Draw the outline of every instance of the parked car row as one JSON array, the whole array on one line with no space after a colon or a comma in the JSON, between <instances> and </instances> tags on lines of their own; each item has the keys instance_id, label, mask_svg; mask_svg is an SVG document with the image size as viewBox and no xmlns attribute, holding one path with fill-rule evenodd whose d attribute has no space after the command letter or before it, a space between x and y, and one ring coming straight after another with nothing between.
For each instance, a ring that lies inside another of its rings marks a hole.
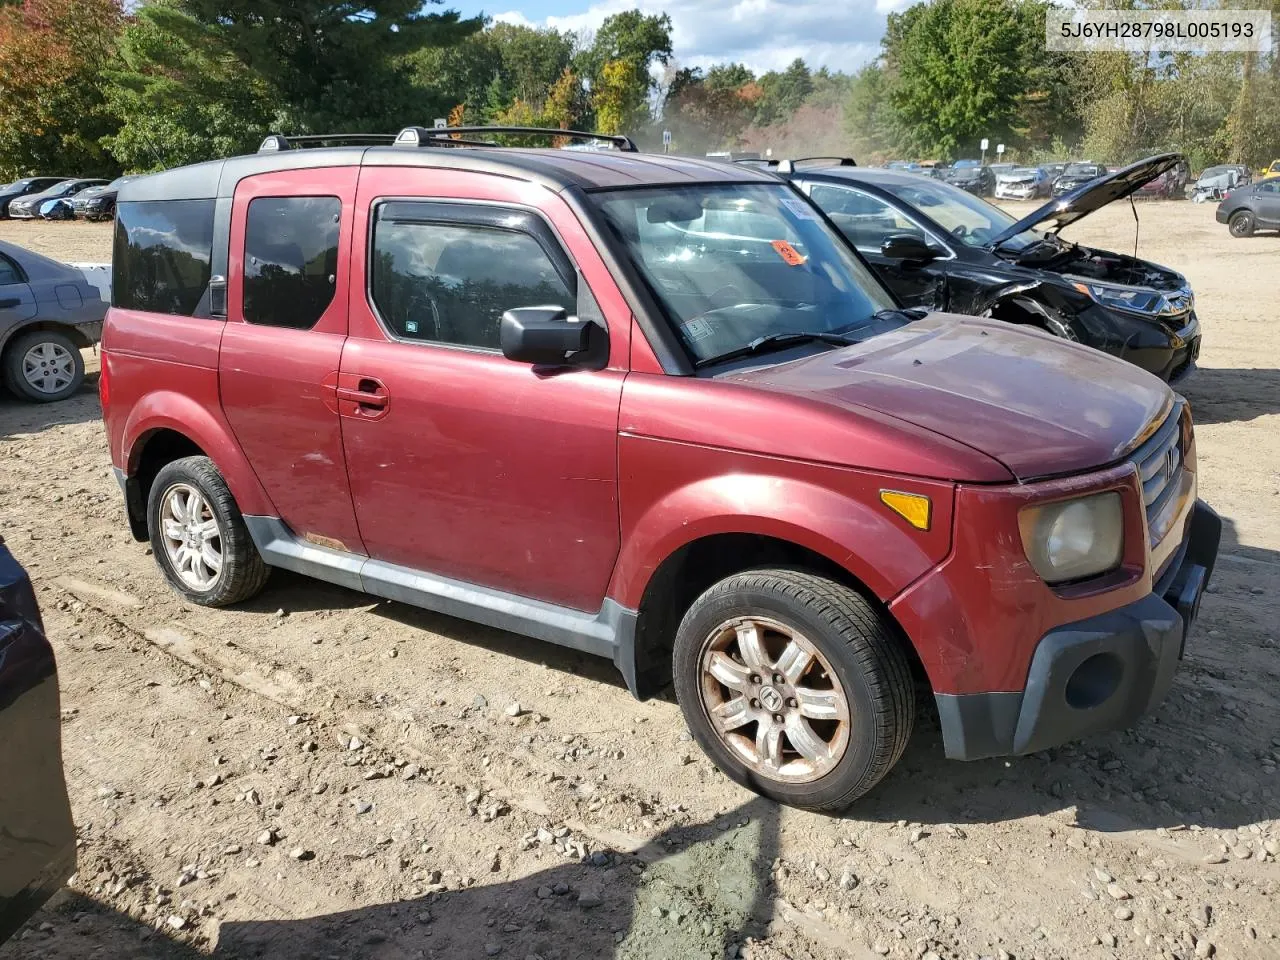
<instances>
[{"instance_id":1,"label":"parked car row","mask_svg":"<svg viewBox=\"0 0 1280 960\"><path fill-rule=\"evenodd\" d=\"M1067 163L1024 165L1003 162L983 165L979 160L961 159L949 165L921 162L893 161L885 165L887 169L921 174L943 180L978 196L1012 200L1025 200L1064 196L1082 185L1107 175L1110 169L1107 165L1090 161L1074 161ZM1184 159L1135 192L1138 197L1174 199L1186 196L1189 170Z\"/></svg>"},{"instance_id":2,"label":"parked car row","mask_svg":"<svg viewBox=\"0 0 1280 960\"><path fill-rule=\"evenodd\" d=\"M30 177L0 186L0 219L31 219L40 218L51 220L85 219L93 221L111 218L114 214L116 198L120 186L137 177L123 176L111 181L97 178Z\"/></svg>"}]
</instances>

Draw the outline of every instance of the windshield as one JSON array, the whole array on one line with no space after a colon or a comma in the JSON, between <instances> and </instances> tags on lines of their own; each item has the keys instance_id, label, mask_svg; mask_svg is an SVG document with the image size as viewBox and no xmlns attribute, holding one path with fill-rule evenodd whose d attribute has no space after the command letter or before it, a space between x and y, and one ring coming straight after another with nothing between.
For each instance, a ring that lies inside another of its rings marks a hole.
<instances>
[{"instance_id":1,"label":"windshield","mask_svg":"<svg viewBox=\"0 0 1280 960\"><path fill-rule=\"evenodd\" d=\"M888 293L810 204L784 185L718 184L605 191L592 197L668 315L696 362L717 357L763 338L788 333L839 333L854 336L879 326L873 315L896 306Z\"/></svg>"},{"instance_id":2,"label":"windshield","mask_svg":"<svg viewBox=\"0 0 1280 960\"><path fill-rule=\"evenodd\" d=\"M1040 170L1037 168L1022 167L1024 168L1016 168L1010 171L1011 174L1024 177L1032 177L1040 174Z\"/></svg>"},{"instance_id":3,"label":"windshield","mask_svg":"<svg viewBox=\"0 0 1280 960\"><path fill-rule=\"evenodd\" d=\"M922 179L916 184L884 182L881 186L900 199L917 208L944 228L954 238L969 246L981 248L1018 221L999 208L970 193L940 181ZM1043 235L1028 229L1005 242L1004 246L1016 250L1043 240Z\"/></svg>"},{"instance_id":4,"label":"windshield","mask_svg":"<svg viewBox=\"0 0 1280 960\"><path fill-rule=\"evenodd\" d=\"M1087 164L1073 163L1067 165L1064 172L1066 176L1100 176L1101 172L1098 166L1093 164Z\"/></svg>"}]
</instances>

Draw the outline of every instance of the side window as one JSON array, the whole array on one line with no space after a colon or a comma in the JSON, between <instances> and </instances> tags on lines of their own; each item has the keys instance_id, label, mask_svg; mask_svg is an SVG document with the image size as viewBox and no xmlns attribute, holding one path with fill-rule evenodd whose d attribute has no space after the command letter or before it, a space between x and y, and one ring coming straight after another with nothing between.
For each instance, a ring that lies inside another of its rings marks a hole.
<instances>
[{"instance_id":1,"label":"side window","mask_svg":"<svg viewBox=\"0 0 1280 960\"><path fill-rule=\"evenodd\" d=\"M1280 180L1272 182L1264 182L1258 186L1258 193L1265 193L1280 194Z\"/></svg>"},{"instance_id":2,"label":"side window","mask_svg":"<svg viewBox=\"0 0 1280 960\"><path fill-rule=\"evenodd\" d=\"M337 197L259 197L250 202L246 218L244 259L243 318L250 323L304 329L313 327L332 301L335 289L341 204Z\"/></svg>"},{"instance_id":3,"label":"side window","mask_svg":"<svg viewBox=\"0 0 1280 960\"><path fill-rule=\"evenodd\" d=\"M118 204L113 248L112 305L119 308L191 316L209 285L214 219L214 200L182 200L133 202Z\"/></svg>"},{"instance_id":4,"label":"side window","mask_svg":"<svg viewBox=\"0 0 1280 960\"><path fill-rule=\"evenodd\" d=\"M0 254L0 286L24 282L24 277L21 271L16 264L5 255Z\"/></svg>"},{"instance_id":5,"label":"side window","mask_svg":"<svg viewBox=\"0 0 1280 960\"><path fill-rule=\"evenodd\" d=\"M893 235L910 234L927 241L932 239L916 224L901 214L896 208L884 201L861 191L828 184L818 183L813 185L810 195L815 204L823 210L852 244L859 249L868 252L878 252L885 239Z\"/></svg>"},{"instance_id":6,"label":"side window","mask_svg":"<svg viewBox=\"0 0 1280 960\"><path fill-rule=\"evenodd\" d=\"M510 308L558 304L572 314L577 307L576 298L539 242L528 233L476 223L399 220L380 215L374 229L371 270L372 301L385 325L399 338L498 350L501 314ZM598 313L588 295L586 306Z\"/></svg>"}]
</instances>

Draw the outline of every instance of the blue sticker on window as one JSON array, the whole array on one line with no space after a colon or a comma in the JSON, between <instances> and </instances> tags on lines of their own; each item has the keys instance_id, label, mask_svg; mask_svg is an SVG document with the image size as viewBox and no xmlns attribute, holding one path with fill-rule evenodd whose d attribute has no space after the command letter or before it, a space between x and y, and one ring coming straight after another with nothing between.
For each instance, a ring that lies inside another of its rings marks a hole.
<instances>
[{"instance_id":1,"label":"blue sticker on window","mask_svg":"<svg viewBox=\"0 0 1280 960\"><path fill-rule=\"evenodd\" d=\"M407 333L417 333L418 329L418 325L416 321L410 320L405 321L405 328Z\"/></svg>"}]
</instances>

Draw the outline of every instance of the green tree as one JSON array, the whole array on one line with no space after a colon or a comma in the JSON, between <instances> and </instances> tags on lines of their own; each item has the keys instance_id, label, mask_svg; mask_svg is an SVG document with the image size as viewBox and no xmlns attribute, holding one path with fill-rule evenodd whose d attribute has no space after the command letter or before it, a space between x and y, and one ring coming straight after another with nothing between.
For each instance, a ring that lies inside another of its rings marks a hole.
<instances>
[{"instance_id":1,"label":"green tree","mask_svg":"<svg viewBox=\"0 0 1280 960\"><path fill-rule=\"evenodd\" d=\"M813 79L808 67L801 58L797 58L783 72L769 72L760 77L759 82L762 92L756 106L755 123L762 126L774 123L795 113L814 89Z\"/></svg>"},{"instance_id":2,"label":"green tree","mask_svg":"<svg viewBox=\"0 0 1280 960\"><path fill-rule=\"evenodd\" d=\"M584 78L591 92L590 101L596 116L597 128L602 132L635 132L649 123L648 97L656 84L650 69L657 64L666 65L671 59L671 20L667 14L645 15L636 9L609 16L588 43L579 51L575 59L575 70Z\"/></svg>"},{"instance_id":3,"label":"green tree","mask_svg":"<svg viewBox=\"0 0 1280 960\"><path fill-rule=\"evenodd\" d=\"M0 7L0 175L6 178L35 173L114 174L119 168L103 147L100 139L115 128L115 120L103 92L103 74L113 59L123 18L119 0L29 0Z\"/></svg>"},{"instance_id":4,"label":"green tree","mask_svg":"<svg viewBox=\"0 0 1280 960\"><path fill-rule=\"evenodd\" d=\"M235 59L270 92L278 124L288 132L336 132L362 130L393 130L422 115L408 56L425 47L455 44L481 28L481 18L462 20L456 11L426 12L441 0L364 0L356 4L343 0L174 0L176 8L202 26L203 38L218 55Z\"/></svg>"},{"instance_id":5,"label":"green tree","mask_svg":"<svg viewBox=\"0 0 1280 960\"><path fill-rule=\"evenodd\" d=\"M140 9L122 33L118 63L108 73L107 98L121 126L103 141L124 168L141 171L155 170L254 150L266 130L276 125L269 88L261 79L246 71L238 60L210 42L201 25L169 0L155 0Z\"/></svg>"},{"instance_id":6,"label":"green tree","mask_svg":"<svg viewBox=\"0 0 1280 960\"><path fill-rule=\"evenodd\" d=\"M646 111L645 96L647 92L646 77L640 73L640 67L633 60L617 59L605 63L592 90L591 104L595 113L595 125L598 132L609 134L623 133L634 128Z\"/></svg>"},{"instance_id":7,"label":"green tree","mask_svg":"<svg viewBox=\"0 0 1280 960\"><path fill-rule=\"evenodd\" d=\"M896 144L893 113L888 100L891 79L881 64L873 63L862 67L851 79L844 111L844 126L851 142L855 156L860 158L873 157L888 159Z\"/></svg>"},{"instance_id":8,"label":"green tree","mask_svg":"<svg viewBox=\"0 0 1280 960\"><path fill-rule=\"evenodd\" d=\"M885 64L893 79L888 92L898 145L912 152L948 156L976 152L978 140L987 136L1008 141L1018 122L1021 97L1026 90L1033 33L1038 29L1039 45L1043 49L1042 7L1010 0L932 0L889 15L883 44Z\"/></svg>"}]
</instances>

